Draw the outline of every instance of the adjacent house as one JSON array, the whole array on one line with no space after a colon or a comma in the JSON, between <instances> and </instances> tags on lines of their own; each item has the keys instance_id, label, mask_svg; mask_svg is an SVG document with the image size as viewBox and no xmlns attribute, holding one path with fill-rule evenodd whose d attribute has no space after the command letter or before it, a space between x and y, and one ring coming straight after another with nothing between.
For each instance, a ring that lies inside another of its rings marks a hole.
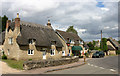
<instances>
[{"instance_id":1,"label":"adjacent house","mask_svg":"<svg viewBox=\"0 0 120 76\"><path fill-rule=\"evenodd\" d=\"M72 33L59 30L56 30L56 33L61 40L64 46L63 49L65 50L62 51L62 55L65 56L71 56L72 52L75 56L81 54L84 52L83 42L84 43L82 39L76 34Z\"/></svg>"},{"instance_id":2,"label":"adjacent house","mask_svg":"<svg viewBox=\"0 0 120 76\"><path fill-rule=\"evenodd\" d=\"M3 45L5 37L5 32L1 32L0 35L0 56L2 56L3 52Z\"/></svg>"},{"instance_id":3,"label":"adjacent house","mask_svg":"<svg viewBox=\"0 0 120 76\"><path fill-rule=\"evenodd\" d=\"M107 39L108 52L110 54L116 54L116 50L120 50L120 45L116 40L111 37Z\"/></svg>"},{"instance_id":4,"label":"adjacent house","mask_svg":"<svg viewBox=\"0 0 120 76\"><path fill-rule=\"evenodd\" d=\"M15 21L7 20L5 35L5 40L3 44L3 49L5 54L9 59L24 60L32 59L34 60L38 59L36 60L49 59L58 59L62 57L62 49L63 45L61 41L58 37L55 32L52 28L50 21L49 19L47 25L47 26L42 25L28 22L22 21L20 20L19 15L20 14L17 14L17 18L15 18Z\"/></svg>"}]
</instances>

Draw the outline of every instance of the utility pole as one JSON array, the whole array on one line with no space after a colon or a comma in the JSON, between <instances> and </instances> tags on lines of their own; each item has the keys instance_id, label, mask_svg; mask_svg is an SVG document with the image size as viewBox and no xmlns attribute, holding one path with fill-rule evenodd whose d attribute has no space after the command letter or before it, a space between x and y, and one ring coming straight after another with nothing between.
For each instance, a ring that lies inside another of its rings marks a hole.
<instances>
[{"instance_id":1,"label":"utility pole","mask_svg":"<svg viewBox=\"0 0 120 76\"><path fill-rule=\"evenodd\" d=\"M101 50L102 48L102 29L101 31Z\"/></svg>"}]
</instances>

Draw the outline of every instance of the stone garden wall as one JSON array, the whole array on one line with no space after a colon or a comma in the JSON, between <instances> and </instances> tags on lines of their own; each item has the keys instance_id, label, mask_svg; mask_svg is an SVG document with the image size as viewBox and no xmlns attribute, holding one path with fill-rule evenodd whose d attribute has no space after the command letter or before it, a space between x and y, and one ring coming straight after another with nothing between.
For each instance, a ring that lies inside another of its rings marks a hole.
<instances>
[{"instance_id":1,"label":"stone garden wall","mask_svg":"<svg viewBox=\"0 0 120 76\"><path fill-rule=\"evenodd\" d=\"M28 70L36 68L41 68L45 67L54 66L63 65L76 62L79 60L79 57L73 57L69 58L63 58L56 60L49 60L35 61L28 61L24 62L23 67L24 70Z\"/></svg>"}]
</instances>

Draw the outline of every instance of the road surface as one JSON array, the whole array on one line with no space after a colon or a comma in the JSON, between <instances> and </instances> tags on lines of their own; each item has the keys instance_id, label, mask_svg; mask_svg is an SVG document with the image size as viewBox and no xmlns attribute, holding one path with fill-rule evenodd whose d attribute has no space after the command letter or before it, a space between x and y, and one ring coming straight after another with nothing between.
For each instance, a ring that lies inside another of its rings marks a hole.
<instances>
[{"instance_id":1,"label":"road surface","mask_svg":"<svg viewBox=\"0 0 120 76\"><path fill-rule=\"evenodd\" d=\"M88 60L86 64L81 66L69 69L62 70L50 72L45 73L48 74L118 74L118 56L108 56L110 57L100 58L95 58Z\"/></svg>"}]
</instances>

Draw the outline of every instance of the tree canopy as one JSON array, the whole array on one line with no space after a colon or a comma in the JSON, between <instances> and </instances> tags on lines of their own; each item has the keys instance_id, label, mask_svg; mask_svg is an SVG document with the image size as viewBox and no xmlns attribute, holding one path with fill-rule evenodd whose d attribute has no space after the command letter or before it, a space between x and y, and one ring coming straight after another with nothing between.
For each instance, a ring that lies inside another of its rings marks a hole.
<instances>
[{"instance_id":1,"label":"tree canopy","mask_svg":"<svg viewBox=\"0 0 120 76\"><path fill-rule=\"evenodd\" d=\"M2 31L5 31L6 27L6 22L8 19L8 18L5 14L2 18Z\"/></svg>"},{"instance_id":2,"label":"tree canopy","mask_svg":"<svg viewBox=\"0 0 120 76\"><path fill-rule=\"evenodd\" d=\"M88 45L90 50L94 50L94 44L93 46L92 42L90 42L86 45Z\"/></svg>"},{"instance_id":3,"label":"tree canopy","mask_svg":"<svg viewBox=\"0 0 120 76\"><path fill-rule=\"evenodd\" d=\"M77 34L79 33L73 28L75 27L71 26L65 31L67 32L71 32Z\"/></svg>"},{"instance_id":4,"label":"tree canopy","mask_svg":"<svg viewBox=\"0 0 120 76\"><path fill-rule=\"evenodd\" d=\"M102 38L102 40L100 46L101 49L106 52L108 51L107 43L107 39L106 38Z\"/></svg>"}]
</instances>

